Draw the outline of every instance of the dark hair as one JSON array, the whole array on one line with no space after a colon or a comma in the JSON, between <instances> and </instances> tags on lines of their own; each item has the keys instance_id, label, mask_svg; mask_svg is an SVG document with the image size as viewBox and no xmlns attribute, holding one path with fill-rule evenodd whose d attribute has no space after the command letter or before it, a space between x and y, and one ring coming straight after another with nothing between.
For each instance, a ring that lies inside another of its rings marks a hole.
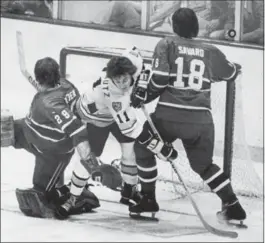
<instances>
[{"instance_id":1,"label":"dark hair","mask_svg":"<svg viewBox=\"0 0 265 243\"><path fill-rule=\"evenodd\" d=\"M126 57L121 56L119 57L112 57L108 63L107 62L106 74L107 72L107 77L112 78L118 76L123 75L127 73L131 75L133 75L136 71L137 69L130 60Z\"/></svg>"},{"instance_id":2,"label":"dark hair","mask_svg":"<svg viewBox=\"0 0 265 243\"><path fill-rule=\"evenodd\" d=\"M60 78L60 74L59 65L54 59L49 57L45 57L45 58L38 60L35 65L34 71L35 77L37 81L40 85L46 85L52 87L56 86L59 82Z\"/></svg>"},{"instance_id":3,"label":"dark hair","mask_svg":"<svg viewBox=\"0 0 265 243\"><path fill-rule=\"evenodd\" d=\"M199 26L198 19L195 12L191 9L187 8L178 8L180 9L176 10L172 17L173 29L174 33L178 34L180 37L189 38L197 37L199 30Z\"/></svg>"}]
</instances>

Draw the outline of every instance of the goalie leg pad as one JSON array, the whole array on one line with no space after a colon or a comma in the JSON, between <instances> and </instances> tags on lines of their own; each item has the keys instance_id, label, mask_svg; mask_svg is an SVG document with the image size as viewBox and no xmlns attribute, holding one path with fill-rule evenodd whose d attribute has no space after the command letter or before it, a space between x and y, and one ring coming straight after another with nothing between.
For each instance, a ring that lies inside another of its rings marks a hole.
<instances>
[{"instance_id":1,"label":"goalie leg pad","mask_svg":"<svg viewBox=\"0 0 265 243\"><path fill-rule=\"evenodd\" d=\"M23 190L17 188L16 191L16 196L19 206L20 210L27 216L33 217L44 218L54 218L54 207L50 204L48 203L46 198L43 192L39 191L36 190L32 188Z\"/></svg>"},{"instance_id":2,"label":"goalie leg pad","mask_svg":"<svg viewBox=\"0 0 265 243\"><path fill-rule=\"evenodd\" d=\"M14 144L14 119L12 114L7 110L1 110L1 147L6 147L15 145Z\"/></svg>"}]
</instances>

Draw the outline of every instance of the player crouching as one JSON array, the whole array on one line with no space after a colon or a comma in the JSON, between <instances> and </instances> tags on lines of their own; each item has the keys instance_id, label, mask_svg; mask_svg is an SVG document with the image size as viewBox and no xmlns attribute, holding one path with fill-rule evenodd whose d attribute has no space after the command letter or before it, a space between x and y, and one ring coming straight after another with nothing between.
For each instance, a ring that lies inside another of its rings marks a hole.
<instances>
[{"instance_id":1,"label":"player crouching","mask_svg":"<svg viewBox=\"0 0 265 243\"><path fill-rule=\"evenodd\" d=\"M132 90L133 84L138 78L143 68L143 60L137 48L133 47L132 49L128 49L119 57L112 57L107 64L102 73L102 77L95 82L92 89L87 91L81 96L76 105L78 114L82 120L87 124L88 138L91 147L96 156L100 157L102 153L109 135L112 134L120 145L121 151L121 155L120 164L117 159L118 167L121 173L122 180L123 184L121 190L121 196L120 203L127 205L139 202L139 194L137 189L138 175L138 171L135 158L134 147L135 138L139 132L140 125L134 113L134 109L130 105L130 94ZM112 185L109 181L117 181L117 173L114 172L112 176L108 179L109 176L103 176L102 184L106 186L106 184ZM107 186L113 189L117 189L117 185ZM97 140L94 139L96 136Z\"/></svg>"},{"instance_id":2,"label":"player crouching","mask_svg":"<svg viewBox=\"0 0 265 243\"><path fill-rule=\"evenodd\" d=\"M146 127L143 128L142 123L136 111L131 105L130 97L132 93L134 85L137 84L137 86L144 85L149 77L150 71L143 68L143 62L139 51L135 46L134 49L126 50L121 57L115 57L111 58L107 65L107 79L103 80L103 87L102 89L105 94L102 99L105 103L112 115L122 134L127 137L132 139L134 146L129 146L130 150L126 150L127 158L129 153L134 156L128 160L130 164L127 162L129 168L123 171L123 178L126 183L126 173L135 177L136 173L128 173L130 168L133 168L137 166L137 173L141 186L141 192L135 191L137 196L136 200L131 200L135 202L129 206L130 215L133 217L139 213L147 212L155 214L160 209L156 201L154 189L157 174L155 154L164 158L169 156L176 157L178 153L174 150L173 150L171 145L164 144L154 137ZM151 149L152 158L147 157L142 151L137 150L138 142L139 141L147 146ZM132 194L126 192L131 192L132 184L127 181L121 194L122 199L126 197L132 199ZM128 193L128 197L124 195ZM133 180L135 184L137 181ZM135 155L137 159L135 161Z\"/></svg>"},{"instance_id":3,"label":"player crouching","mask_svg":"<svg viewBox=\"0 0 265 243\"><path fill-rule=\"evenodd\" d=\"M60 78L59 66L56 61L48 57L37 61L35 67L34 72L39 85L38 92L34 97L32 101L29 114L25 118L14 120L10 113L1 111L1 147L5 147L12 146L17 149L24 149L35 156L35 165L33 175L33 188L16 190L16 195L20 209L25 215L34 217L66 219L69 215L79 213L88 212L100 206L98 198L86 187L87 181L92 172L99 167L91 152L89 143L87 140L87 133L86 128L70 109L79 97L79 93L75 86L67 80ZM64 179L64 172L74 153L75 148L76 148L81 160L77 162L72 174L71 182L69 186L63 185Z\"/></svg>"}]
</instances>

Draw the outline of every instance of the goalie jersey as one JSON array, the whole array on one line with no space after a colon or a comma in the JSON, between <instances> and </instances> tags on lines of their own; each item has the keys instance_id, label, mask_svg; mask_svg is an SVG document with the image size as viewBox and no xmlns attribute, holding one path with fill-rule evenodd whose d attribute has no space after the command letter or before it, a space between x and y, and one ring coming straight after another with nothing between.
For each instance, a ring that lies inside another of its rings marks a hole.
<instances>
[{"instance_id":1,"label":"goalie jersey","mask_svg":"<svg viewBox=\"0 0 265 243\"><path fill-rule=\"evenodd\" d=\"M175 37L166 37L159 41L154 51L152 67L153 73L149 86L150 91L161 93L159 101L156 110L157 117L173 121L193 123L212 123L212 118L210 113L211 109L211 83L224 80L227 81L235 79L237 75L237 69L235 64L229 62L221 51L214 46L199 42L174 36Z\"/></svg>"},{"instance_id":2,"label":"goalie jersey","mask_svg":"<svg viewBox=\"0 0 265 243\"><path fill-rule=\"evenodd\" d=\"M68 81L61 78L59 86L40 92L35 95L31 104L30 111L25 120L25 135L28 141L41 153L47 151L57 153L64 153L71 152L77 144L87 139L87 135L86 128L73 112L74 105L79 97L79 91Z\"/></svg>"},{"instance_id":3,"label":"goalie jersey","mask_svg":"<svg viewBox=\"0 0 265 243\"><path fill-rule=\"evenodd\" d=\"M115 122L116 122L119 127L121 132L126 136L133 138L135 138L139 135L142 130L142 124L137 115L134 108L130 106L130 97L132 90L132 86L129 91L124 93L124 91L120 90L112 81L112 80L103 76L93 84L92 90L89 90L82 95L78 101L76 106L78 115L79 115L83 122L93 124L99 127L105 127Z\"/></svg>"}]
</instances>

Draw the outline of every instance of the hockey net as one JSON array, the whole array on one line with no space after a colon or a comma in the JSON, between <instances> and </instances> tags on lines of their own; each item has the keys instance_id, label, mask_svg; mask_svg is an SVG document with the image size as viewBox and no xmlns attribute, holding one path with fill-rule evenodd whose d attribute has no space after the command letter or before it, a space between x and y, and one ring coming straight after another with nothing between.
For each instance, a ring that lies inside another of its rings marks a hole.
<instances>
[{"instance_id":1,"label":"hockey net","mask_svg":"<svg viewBox=\"0 0 265 243\"><path fill-rule=\"evenodd\" d=\"M240 80L229 87L228 88L226 82L214 83L212 86L212 112L215 124L215 145L213 161L230 174L232 184L235 191L238 195L261 198L263 195L263 184L260 177L257 173L252 162L248 145L246 141L245 132L245 127L243 115L243 104L241 94ZM61 50L60 59L61 72L80 89L80 93L90 88L93 82L97 80L102 70L112 56L120 55L125 50L122 48L100 47L66 47ZM192 171L181 141L176 141L174 145L178 150L179 154L176 164L178 169L186 183L192 193L204 191L209 191L208 187L197 174ZM170 164L162 161L158 161L158 170L159 176L157 185L157 189L161 191L171 192L172 198L181 197L187 195L174 172L171 168ZM150 66L151 62L152 52L140 50L146 65ZM147 105L149 112L154 110L156 102ZM144 122L145 118L139 109L139 115ZM118 151L116 156L120 157L120 151ZM112 142L115 143L114 137Z\"/></svg>"}]
</instances>

